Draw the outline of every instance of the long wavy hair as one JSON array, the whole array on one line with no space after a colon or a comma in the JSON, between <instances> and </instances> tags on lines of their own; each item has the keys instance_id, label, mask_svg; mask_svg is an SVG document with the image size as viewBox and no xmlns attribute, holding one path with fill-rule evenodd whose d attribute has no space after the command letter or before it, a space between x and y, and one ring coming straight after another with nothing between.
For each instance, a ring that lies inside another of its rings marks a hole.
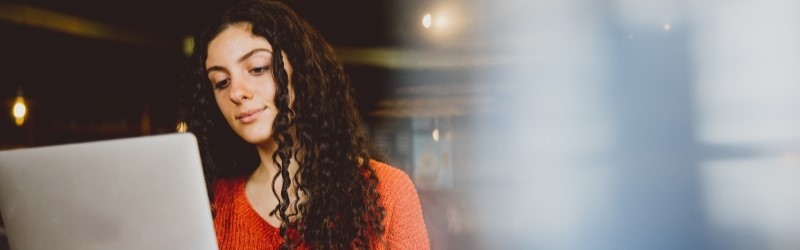
<instances>
[{"instance_id":1,"label":"long wavy hair","mask_svg":"<svg viewBox=\"0 0 800 250\"><path fill-rule=\"evenodd\" d=\"M260 162L254 145L249 144L233 132L222 116L214 98L212 85L207 77L205 65L210 41L233 23L250 23L253 34L265 38L273 47L273 75L276 84L275 103L278 109L272 136L278 147L272 158L273 163L279 166L279 173L273 177L273 183L281 176L283 184L279 192L272 191L281 201L271 214L277 214L281 221L280 232L284 240L283 249L304 245L322 249L369 248L373 243L380 242L384 231L383 220L386 211L379 205L378 181L374 170L369 164L370 155L366 139L360 128L360 118L355 103L353 90L341 64L336 59L332 48L315 29L283 3L263 0L241 2L226 10L195 37L195 48L189 64L190 72L184 91L184 115L189 129L198 139L210 195L213 201L213 187L218 179L251 174ZM281 51L285 52L293 69L291 80L285 70ZM287 168L293 159L297 160L300 169L291 177ZM291 214L289 193L294 193L296 214ZM298 231L302 237L289 237L288 231ZM300 201L301 191L305 199Z\"/></svg>"}]
</instances>

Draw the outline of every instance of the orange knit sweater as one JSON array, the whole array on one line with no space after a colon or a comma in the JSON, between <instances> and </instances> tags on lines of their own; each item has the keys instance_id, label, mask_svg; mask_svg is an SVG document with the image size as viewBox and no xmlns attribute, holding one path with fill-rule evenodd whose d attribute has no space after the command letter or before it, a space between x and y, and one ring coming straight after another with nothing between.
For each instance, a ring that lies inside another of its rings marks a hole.
<instances>
[{"instance_id":1,"label":"orange knit sweater","mask_svg":"<svg viewBox=\"0 0 800 250\"><path fill-rule=\"evenodd\" d=\"M246 175L238 178L221 180L214 186L216 215L214 222L220 250L246 250L277 249L283 241L278 229L272 226L259 216L249 203L245 193L245 185ZM388 245L377 244L371 248L376 249L429 249L429 240L423 217L418 195L409 177L402 171L385 164L375 161L369 162L374 169L379 180L378 191L381 195L380 203L386 210L386 215L383 221L385 232L383 238ZM290 233L290 237L299 237L298 232Z\"/></svg>"}]
</instances>

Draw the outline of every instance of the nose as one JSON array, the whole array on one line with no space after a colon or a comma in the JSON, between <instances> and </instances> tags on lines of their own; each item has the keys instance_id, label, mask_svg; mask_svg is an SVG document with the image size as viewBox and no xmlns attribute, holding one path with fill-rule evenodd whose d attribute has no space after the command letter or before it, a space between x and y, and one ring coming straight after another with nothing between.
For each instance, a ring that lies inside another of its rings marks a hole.
<instances>
[{"instance_id":1,"label":"nose","mask_svg":"<svg viewBox=\"0 0 800 250\"><path fill-rule=\"evenodd\" d=\"M230 85L231 91L229 92L229 96L230 100L237 104L241 104L243 101L252 99L252 92L250 88L250 84L246 77L239 77L233 78L232 76Z\"/></svg>"}]
</instances>

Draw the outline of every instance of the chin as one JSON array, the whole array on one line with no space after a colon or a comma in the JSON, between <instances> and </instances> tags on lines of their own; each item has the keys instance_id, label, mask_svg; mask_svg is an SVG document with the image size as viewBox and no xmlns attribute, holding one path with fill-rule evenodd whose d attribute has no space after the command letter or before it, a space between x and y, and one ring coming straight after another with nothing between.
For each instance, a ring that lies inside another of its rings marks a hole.
<instances>
[{"instance_id":1,"label":"chin","mask_svg":"<svg viewBox=\"0 0 800 250\"><path fill-rule=\"evenodd\" d=\"M262 144L269 141L272 141L272 138L270 134L255 134L257 135L251 134L240 135L247 142L251 144L257 145L258 144Z\"/></svg>"},{"instance_id":2,"label":"chin","mask_svg":"<svg viewBox=\"0 0 800 250\"><path fill-rule=\"evenodd\" d=\"M247 130L243 131L237 131L237 133L242 139L251 144L257 145L258 144L262 144L266 142L271 141L272 139L271 131L258 130L252 131L253 130L248 131Z\"/></svg>"}]
</instances>

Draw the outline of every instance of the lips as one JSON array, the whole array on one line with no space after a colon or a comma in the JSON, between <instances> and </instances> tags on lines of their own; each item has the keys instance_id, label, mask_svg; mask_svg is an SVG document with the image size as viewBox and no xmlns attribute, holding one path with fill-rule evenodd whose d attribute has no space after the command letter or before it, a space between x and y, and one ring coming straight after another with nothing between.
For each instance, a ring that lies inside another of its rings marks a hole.
<instances>
[{"instance_id":1,"label":"lips","mask_svg":"<svg viewBox=\"0 0 800 250\"><path fill-rule=\"evenodd\" d=\"M236 116L236 119L245 124L248 124L254 122L258 117L265 109L266 108L259 108L257 109L252 109L242 113Z\"/></svg>"}]
</instances>

